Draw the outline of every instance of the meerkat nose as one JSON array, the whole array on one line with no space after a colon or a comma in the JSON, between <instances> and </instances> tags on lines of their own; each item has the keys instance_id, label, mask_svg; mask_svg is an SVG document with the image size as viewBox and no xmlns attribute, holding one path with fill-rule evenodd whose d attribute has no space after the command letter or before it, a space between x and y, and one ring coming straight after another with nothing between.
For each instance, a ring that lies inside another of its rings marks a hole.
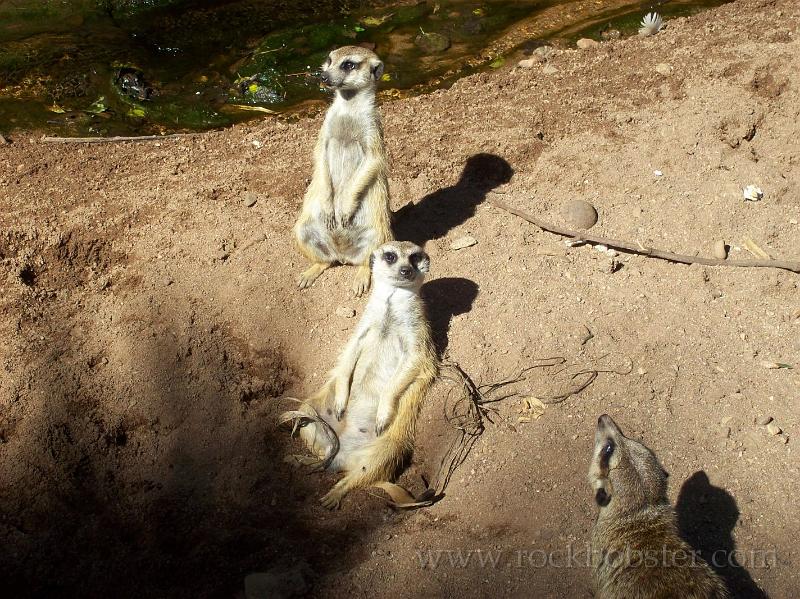
<instances>
[{"instance_id":1,"label":"meerkat nose","mask_svg":"<svg viewBox=\"0 0 800 599\"><path fill-rule=\"evenodd\" d=\"M320 80L325 84L329 84L330 80L329 76L327 72L322 72L320 76Z\"/></svg>"},{"instance_id":2,"label":"meerkat nose","mask_svg":"<svg viewBox=\"0 0 800 599\"><path fill-rule=\"evenodd\" d=\"M410 278L413 272L411 267L406 265L399 267L399 271L400 275L406 278Z\"/></svg>"}]
</instances>

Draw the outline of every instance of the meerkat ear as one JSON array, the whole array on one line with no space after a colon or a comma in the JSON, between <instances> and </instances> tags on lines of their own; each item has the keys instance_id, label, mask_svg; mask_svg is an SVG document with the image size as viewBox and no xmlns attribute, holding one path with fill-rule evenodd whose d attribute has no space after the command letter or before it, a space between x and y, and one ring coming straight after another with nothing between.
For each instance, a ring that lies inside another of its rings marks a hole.
<instances>
[{"instance_id":1,"label":"meerkat ear","mask_svg":"<svg viewBox=\"0 0 800 599\"><path fill-rule=\"evenodd\" d=\"M371 71L373 76L376 81L380 80L381 76L383 75L384 69L384 63L381 61L376 59L371 62Z\"/></svg>"},{"instance_id":2,"label":"meerkat ear","mask_svg":"<svg viewBox=\"0 0 800 599\"><path fill-rule=\"evenodd\" d=\"M410 260L414 267L421 273L426 274L429 272L430 263L430 259L427 253L423 251L418 251L410 256Z\"/></svg>"}]
</instances>

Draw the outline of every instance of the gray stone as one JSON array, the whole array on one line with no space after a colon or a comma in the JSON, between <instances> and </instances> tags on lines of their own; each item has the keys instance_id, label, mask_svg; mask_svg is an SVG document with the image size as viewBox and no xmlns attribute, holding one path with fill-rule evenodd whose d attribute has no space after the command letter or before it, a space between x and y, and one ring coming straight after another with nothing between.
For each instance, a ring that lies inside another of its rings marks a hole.
<instances>
[{"instance_id":1,"label":"gray stone","mask_svg":"<svg viewBox=\"0 0 800 599\"><path fill-rule=\"evenodd\" d=\"M759 418L758 417L757 424L761 426L767 426L770 422L774 421L772 416L763 416Z\"/></svg>"},{"instance_id":2,"label":"gray stone","mask_svg":"<svg viewBox=\"0 0 800 599\"><path fill-rule=\"evenodd\" d=\"M463 236L453 241L450 246L450 250L459 250L476 245L478 242L474 237L470 236Z\"/></svg>"},{"instance_id":3,"label":"gray stone","mask_svg":"<svg viewBox=\"0 0 800 599\"><path fill-rule=\"evenodd\" d=\"M726 260L728 251L725 242L722 240L717 240L714 244L713 248L712 253L714 257L720 260Z\"/></svg>"},{"instance_id":4,"label":"gray stone","mask_svg":"<svg viewBox=\"0 0 800 599\"><path fill-rule=\"evenodd\" d=\"M414 41L417 46L424 52L428 54L443 52L449 48L451 44L450 39L446 36L439 33L430 32L428 33L421 33L417 35Z\"/></svg>"},{"instance_id":5,"label":"gray stone","mask_svg":"<svg viewBox=\"0 0 800 599\"><path fill-rule=\"evenodd\" d=\"M586 49L593 48L599 45L598 41L588 38L582 38L577 41L576 45L580 49Z\"/></svg>"},{"instance_id":6,"label":"gray stone","mask_svg":"<svg viewBox=\"0 0 800 599\"><path fill-rule=\"evenodd\" d=\"M348 307L344 306L340 306L336 308L336 314L341 317L350 318L355 317L356 313L355 309Z\"/></svg>"},{"instance_id":7,"label":"gray stone","mask_svg":"<svg viewBox=\"0 0 800 599\"><path fill-rule=\"evenodd\" d=\"M657 72L663 76L669 76L672 72L673 68L668 64L664 63L660 63L655 66L656 73Z\"/></svg>"},{"instance_id":8,"label":"gray stone","mask_svg":"<svg viewBox=\"0 0 800 599\"><path fill-rule=\"evenodd\" d=\"M587 202L582 200L572 200L565 204L563 210L563 217L571 226L582 229L588 229L595 225L598 219L598 214L594 206Z\"/></svg>"},{"instance_id":9,"label":"gray stone","mask_svg":"<svg viewBox=\"0 0 800 599\"><path fill-rule=\"evenodd\" d=\"M249 208L255 205L258 199L257 193L250 192L246 192L243 196L242 201L245 206Z\"/></svg>"}]
</instances>

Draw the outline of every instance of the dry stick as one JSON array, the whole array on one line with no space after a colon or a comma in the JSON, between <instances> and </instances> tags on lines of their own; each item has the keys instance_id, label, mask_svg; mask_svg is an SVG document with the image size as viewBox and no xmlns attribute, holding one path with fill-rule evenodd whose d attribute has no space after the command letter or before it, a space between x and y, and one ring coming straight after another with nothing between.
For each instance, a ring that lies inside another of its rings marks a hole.
<instances>
[{"instance_id":1,"label":"dry stick","mask_svg":"<svg viewBox=\"0 0 800 599\"><path fill-rule=\"evenodd\" d=\"M148 141L170 139L199 135L196 133L177 133L179 134L159 135L129 136L103 137L56 137L44 136L41 141L44 143L103 143Z\"/></svg>"},{"instance_id":2,"label":"dry stick","mask_svg":"<svg viewBox=\"0 0 800 599\"><path fill-rule=\"evenodd\" d=\"M711 266L766 267L782 269L800 273L800 262L777 260L724 260L679 254L633 244L623 241L587 235L581 232L555 226L547 223L525 212L513 208L498 200L490 199L489 203L494 206L519 217L535 225L545 231L586 242L603 245L630 252L669 261L687 264L701 264Z\"/></svg>"}]
</instances>

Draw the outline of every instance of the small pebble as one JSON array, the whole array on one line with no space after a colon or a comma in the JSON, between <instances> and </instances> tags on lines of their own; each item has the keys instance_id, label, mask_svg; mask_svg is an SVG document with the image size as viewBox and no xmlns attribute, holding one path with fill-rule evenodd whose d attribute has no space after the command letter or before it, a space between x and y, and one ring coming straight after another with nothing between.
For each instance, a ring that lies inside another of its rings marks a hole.
<instances>
[{"instance_id":1,"label":"small pebble","mask_svg":"<svg viewBox=\"0 0 800 599\"><path fill-rule=\"evenodd\" d=\"M757 420L757 424L761 426L765 426L769 424L769 423L773 421L773 417L771 416L762 416Z\"/></svg>"},{"instance_id":2,"label":"small pebble","mask_svg":"<svg viewBox=\"0 0 800 599\"><path fill-rule=\"evenodd\" d=\"M588 38L581 38L576 42L577 47L581 49L587 49L595 47L599 45L598 41Z\"/></svg>"},{"instance_id":3,"label":"small pebble","mask_svg":"<svg viewBox=\"0 0 800 599\"><path fill-rule=\"evenodd\" d=\"M463 236L453 241L450 246L450 250L459 250L476 245L478 242L474 237L470 236Z\"/></svg>"},{"instance_id":4,"label":"small pebble","mask_svg":"<svg viewBox=\"0 0 800 599\"><path fill-rule=\"evenodd\" d=\"M566 203L563 208L562 213L566 221L572 226L583 229L588 229L595 225L598 219L598 214L594 206L587 202L582 200L573 200Z\"/></svg>"},{"instance_id":5,"label":"small pebble","mask_svg":"<svg viewBox=\"0 0 800 599\"><path fill-rule=\"evenodd\" d=\"M538 61L532 58L528 58L530 59L524 59L519 61L517 65L518 67L526 69L529 69L538 64Z\"/></svg>"},{"instance_id":6,"label":"small pebble","mask_svg":"<svg viewBox=\"0 0 800 599\"><path fill-rule=\"evenodd\" d=\"M660 63L655 66L655 71L664 76L667 76L671 74L673 69L669 64L664 63Z\"/></svg>"},{"instance_id":7,"label":"small pebble","mask_svg":"<svg viewBox=\"0 0 800 599\"><path fill-rule=\"evenodd\" d=\"M254 206L256 203L258 198L256 194L251 192L246 192L243 197L243 203L247 208Z\"/></svg>"},{"instance_id":8,"label":"small pebble","mask_svg":"<svg viewBox=\"0 0 800 599\"><path fill-rule=\"evenodd\" d=\"M549 65L545 65L542 69L542 73L546 75L551 75L557 73L558 73L558 69L552 65L548 64Z\"/></svg>"},{"instance_id":9,"label":"small pebble","mask_svg":"<svg viewBox=\"0 0 800 599\"><path fill-rule=\"evenodd\" d=\"M336 314L341 317L350 318L355 317L356 313L355 309L348 307L344 306L340 306L336 308Z\"/></svg>"},{"instance_id":10,"label":"small pebble","mask_svg":"<svg viewBox=\"0 0 800 599\"><path fill-rule=\"evenodd\" d=\"M174 282L172 278L170 277L165 277L162 282L165 287L168 286L170 286Z\"/></svg>"},{"instance_id":11,"label":"small pebble","mask_svg":"<svg viewBox=\"0 0 800 599\"><path fill-rule=\"evenodd\" d=\"M725 260L727 257L727 248L725 242L722 240L717 240L714 244L712 252L714 257L720 260Z\"/></svg>"},{"instance_id":12,"label":"small pebble","mask_svg":"<svg viewBox=\"0 0 800 599\"><path fill-rule=\"evenodd\" d=\"M224 261L228 258L230 254L225 250L219 250L216 255L216 259L219 261Z\"/></svg>"},{"instance_id":13,"label":"small pebble","mask_svg":"<svg viewBox=\"0 0 800 599\"><path fill-rule=\"evenodd\" d=\"M774 421L767 424L767 430L770 435L779 435L782 431L782 430Z\"/></svg>"},{"instance_id":14,"label":"small pebble","mask_svg":"<svg viewBox=\"0 0 800 599\"><path fill-rule=\"evenodd\" d=\"M663 176L663 172L660 170L654 170L653 172L654 176L659 177Z\"/></svg>"}]
</instances>

